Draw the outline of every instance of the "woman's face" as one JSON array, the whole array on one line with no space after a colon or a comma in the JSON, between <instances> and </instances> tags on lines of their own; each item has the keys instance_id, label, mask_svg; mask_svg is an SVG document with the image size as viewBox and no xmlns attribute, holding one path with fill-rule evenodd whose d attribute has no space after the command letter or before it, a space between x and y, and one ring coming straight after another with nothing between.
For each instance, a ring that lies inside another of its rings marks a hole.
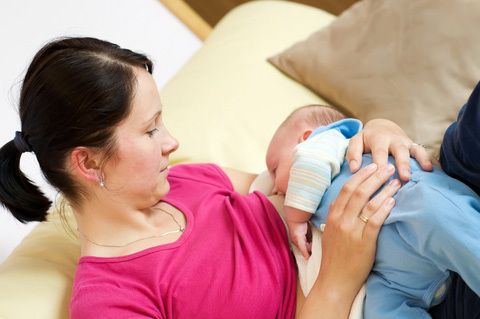
<instances>
[{"instance_id":1,"label":"woman's face","mask_svg":"<svg viewBox=\"0 0 480 319\"><path fill-rule=\"evenodd\" d=\"M275 194L285 194L287 189L290 171L293 161L293 156L295 147L299 142L298 137L301 136L301 129L297 132L290 129L290 127L280 127L273 136L268 148L266 158L266 164L270 174L274 180L274 188L272 192Z\"/></svg>"},{"instance_id":2,"label":"woman's face","mask_svg":"<svg viewBox=\"0 0 480 319\"><path fill-rule=\"evenodd\" d=\"M130 114L116 129L115 136L117 147L117 153L107 161L103 170L106 189L132 204L139 209L151 207L169 192L170 187L167 179L169 159L169 155L178 148L178 143L170 134L162 122L162 107L157 87L153 78L146 70L135 68L137 83L132 102Z\"/></svg>"}]
</instances>

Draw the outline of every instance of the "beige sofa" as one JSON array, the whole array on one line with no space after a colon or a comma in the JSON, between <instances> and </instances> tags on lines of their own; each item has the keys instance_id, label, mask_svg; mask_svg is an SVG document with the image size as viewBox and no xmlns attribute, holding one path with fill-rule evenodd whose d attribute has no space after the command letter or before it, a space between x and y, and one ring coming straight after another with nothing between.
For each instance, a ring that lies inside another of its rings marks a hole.
<instances>
[{"instance_id":1,"label":"beige sofa","mask_svg":"<svg viewBox=\"0 0 480 319\"><path fill-rule=\"evenodd\" d=\"M189 161L211 162L252 172L261 172L264 168L264 156L267 144L276 127L293 108L304 104L323 102L320 98L307 89L286 77L266 61L267 57L282 50L295 41L304 38L317 29L331 22L335 18L326 12L299 4L277 1L259 1L243 5L230 12L215 28L203 47L162 90L166 124L181 143L180 149L171 157L174 163ZM41 319L68 318L68 305L75 266L79 255L79 246L76 238L67 234L61 224L54 207L49 220L39 225L23 241L0 267L0 318L32 318ZM70 215L71 228L76 228Z\"/></svg>"}]
</instances>

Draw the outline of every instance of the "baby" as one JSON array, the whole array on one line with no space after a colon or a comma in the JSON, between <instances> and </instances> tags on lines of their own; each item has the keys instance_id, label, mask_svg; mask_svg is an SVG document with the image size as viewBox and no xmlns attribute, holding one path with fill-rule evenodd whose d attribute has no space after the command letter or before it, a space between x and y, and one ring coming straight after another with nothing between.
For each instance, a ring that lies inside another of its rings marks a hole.
<instances>
[{"instance_id":1,"label":"baby","mask_svg":"<svg viewBox=\"0 0 480 319\"><path fill-rule=\"evenodd\" d=\"M436 166L432 172L423 172L416 162L411 160L411 179L395 195L396 203L379 234L375 264L366 284L366 295L364 311L364 318L430 318L426 310L442 301L449 284L450 271L456 271L476 293L480 295L480 277L477 272L480 261L480 240L478 233L480 226L480 202L477 194L464 184L449 177ZM306 236L308 220L318 229L326 222L329 207L351 174L347 164L343 163L348 141L362 126L357 120L349 119L331 122L343 118L341 114L324 107L314 105L301 108L293 112L276 131L267 151L267 167L274 180L274 192L286 194L285 206L286 220L291 238L306 259L309 255ZM370 155L364 155L362 162L364 166L372 162ZM468 112L468 102L464 111Z\"/></svg>"},{"instance_id":2,"label":"baby","mask_svg":"<svg viewBox=\"0 0 480 319\"><path fill-rule=\"evenodd\" d=\"M295 244L305 259L309 258L309 249L307 240L308 222L318 207L323 194L333 178L338 174L348 145L348 139L360 131L362 127L361 122L355 119L345 119L345 115L331 108L319 105L307 105L292 112L276 131L267 150L267 167L274 179L274 188L272 192L286 195L284 211L291 241Z\"/></svg>"}]
</instances>

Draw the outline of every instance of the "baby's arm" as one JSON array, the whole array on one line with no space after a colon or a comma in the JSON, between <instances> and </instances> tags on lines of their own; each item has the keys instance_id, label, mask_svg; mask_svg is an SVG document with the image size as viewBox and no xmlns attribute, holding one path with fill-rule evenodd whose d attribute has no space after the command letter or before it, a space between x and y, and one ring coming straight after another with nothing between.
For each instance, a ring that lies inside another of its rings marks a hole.
<instances>
[{"instance_id":1,"label":"baby's arm","mask_svg":"<svg viewBox=\"0 0 480 319\"><path fill-rule=\"evenodd\" d=\"M315 135L298 145L295 150L294 159L290 172L290 176L285 199L285 210L287 223L291 240L300 251L306 260L309 256L309 252L307 240L308 222L311 216L317 209L325 191L331 183L332 178L337 175L343 162L346 149L348 144L348 140L341 130L333 129L329 129ZM349 122L344 121L347 127Z\"/></svg>"},{"instance_id":2,"label":"baby's arm","mask_svg":"<svg viewBox=\"0 0 480 319\"><path fill-rule=\"evenodd\" d=\"M311 216L311 213L289 206L285 206L284 210L290 239L293 244L298 248L303 257L304 257L306 261L309 257L311 249L310 248L309 242L307 242L308 222Z\"/></svg>"}]
</instances>

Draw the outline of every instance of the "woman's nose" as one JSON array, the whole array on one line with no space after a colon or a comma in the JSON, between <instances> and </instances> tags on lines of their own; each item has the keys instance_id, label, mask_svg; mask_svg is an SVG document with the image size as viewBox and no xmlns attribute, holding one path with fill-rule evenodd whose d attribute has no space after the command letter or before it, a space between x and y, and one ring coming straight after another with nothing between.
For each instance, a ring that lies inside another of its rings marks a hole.
<instances>
[{"instance_id":1,"label":"woman's nose","mask_svg":"<svg viewBox=\"0 0 480 319\"><path fill-rule=\"evenodd\" d=\"M162 149L162 153L165 155L167 155L177 150L179 146L179 144L177 140L172 136L169 134L168 133L168 138L166 142L163 144Z\"/></svg>"}]
</instances>

